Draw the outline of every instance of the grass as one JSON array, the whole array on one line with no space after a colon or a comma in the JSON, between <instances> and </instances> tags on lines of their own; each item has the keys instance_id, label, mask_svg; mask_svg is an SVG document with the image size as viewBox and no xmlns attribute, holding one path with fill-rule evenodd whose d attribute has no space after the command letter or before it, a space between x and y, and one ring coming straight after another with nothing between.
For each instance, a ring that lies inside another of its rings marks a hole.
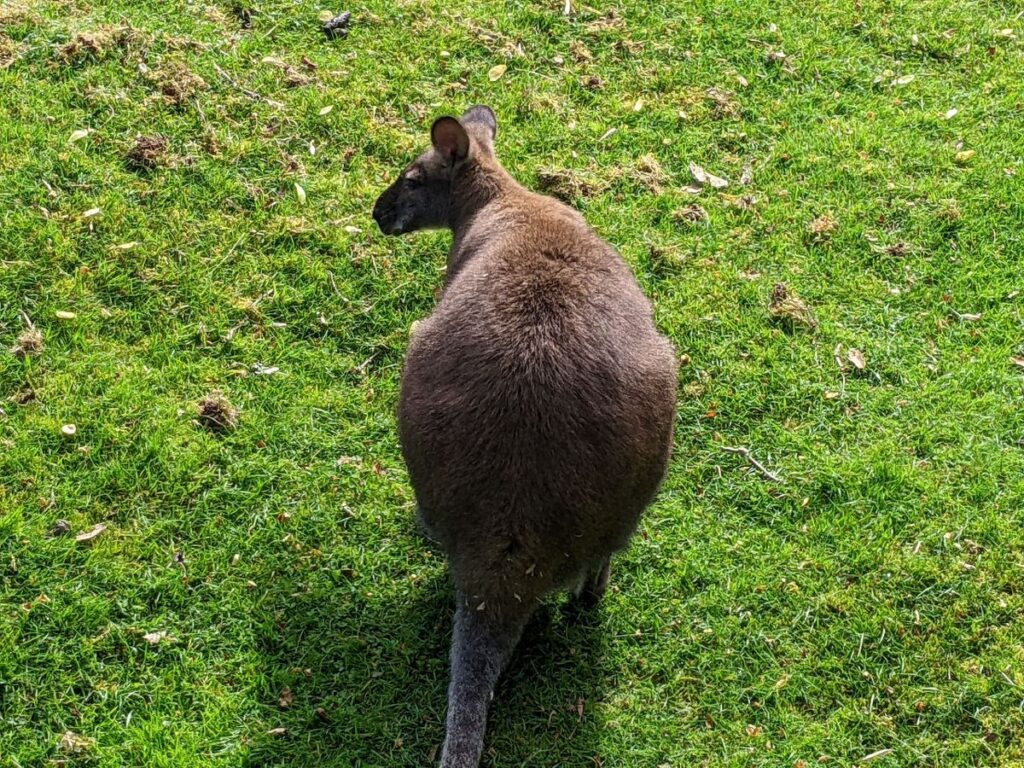
<instances>
[{"instance_id":1,"label":"grass","mask_svg":"<svg viewBox=\"0 0 1024 768\"><path fill-rule=\"evenodd\" d=\"M322 6L302 0L256 2L248 29L235 3L3 0L0 24L0 766L426 766L442 738L451 598L443 559L416 535L393 416L408 325L430 312L449 236L439 233L385 240L368 215L376 195L425 142L431 118L484 101L499 114L499 153L518 179L566 194L631 263L683 359L675 457L662 493L613 574L614 587L599 612L574 625L552 604L531 629L495 700L485 766L770 766L849 765L1024 766L1024 369L1012 359L1024 357L1024 26L1018 1L867 0L836 4L759 0L577 5L567 19L559 2L360 2L348 38L329 42L317 29ZM768 306L777 282L808 307L789 322ZM692 196L690 162L731 182ZM238 410L236 426L210 418L205 398ZM770 481L725 447L744 447L781 481ZM88 544L74 538L101 522L107 528ZM29 320L41 335L16 350Z\"/></svg>"}]
</instances>

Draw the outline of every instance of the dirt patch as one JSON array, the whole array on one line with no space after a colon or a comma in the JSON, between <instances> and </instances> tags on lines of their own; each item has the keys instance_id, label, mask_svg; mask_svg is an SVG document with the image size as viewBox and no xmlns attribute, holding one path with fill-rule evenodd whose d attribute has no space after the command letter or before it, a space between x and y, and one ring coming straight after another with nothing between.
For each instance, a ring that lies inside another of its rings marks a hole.
<instances>
[{"instance_id":1,"label":"dirt patch","mask_svg":"<svg viewBox=\"0 0 1024 768\"><path fill-rule=\"evenodd\" d=\"M30 327L23 331L20 335L15 346L10 350L13 355L20 358L24 358L34 356L41 354L44 348L44 342L42 334L34 327Z\"/></svg>"},{"instance_id":2,"label":"dirt patch","mask_svg":"<svg viewBox=\"0 0 1024 768\"><path fill-rule=\"evenodd\" d=\"M774 287L770 298L769 313L772 319L790 333L798 327L814 330L818 327L818 322L814 314L805 302L791 292L787 285L783 283L777 283Z\"/></svg>"},{"instance_id":3,"label":"dirt patch","mask_svg":"<svg viewBox=\"0 0 1024 768\"><path fill-rule=\"evenodd\" d=\"M135 44L142 41L142 36L135 30L125 25L104 25L95 29L76 33L69 41L58 48L58 57L66 63L71 64L93 61L101 61L114 51L127 51Z\"/></svg>"},{"instance_id":4,"label":"dirt patch","mask_svg":"<svg viewBox=\"0 0 1024 768\"><path fill-rule=\"evenodd\" d=\"M20 48L17 44L5 35L0 32L0 70L9 68L15 62L19 56Z\"/></svg>"},{"instance_id":5,"label":"dirt patch","mask_svg":"<svg viewBox=\"0 0 1024 768\"><path fill-rule=\"evenodd\" d=\"M37 399L36 393L30 385L26 385L8 399L16 405L25 405L34 401Z\"/></svg>"},{"instance_id":6,"label":"dirt patch","mask_svg":"<svg viewBox=\"0 0 1024 768\"><path fill-rule=\"evenodd\" d=\"M166 61L160 66L149 73L149 79L158 89L167 103L176 106L180 106L208 87L206 81L200 76L196 74L182 61Z\"/></svg>"},{"instance_id":7,"label":"dirt patch","mask_svg":"<svg viewBox=\"0 0 1024 768\"><path fill-rule=\"evenodd\" d=\"M214 433L224 433L232 430L237 426L239 414L238 409L234 408L224 394L215 390L201 400L198 405L198 421L201 426Z\"/></svg>"},{"instance_id":8,"label":"dirt patch","mask_svg":"<svg viewBox=\"0 0 1024 768\"><path fill-rule=\"evenodd\" d=\"M5 2L0 7L0 27L4 27L13 26L25 22L37 23L39 20L38 16L34 15L26 4L17 2Z\"/></svg>"},{"instance_id":9,"label":"dirt patch","mask_svg":"<svg viewBox=\"0 0 1024 768\"><path fill-rule=\"evenodd\" d=\"M605 191L609 186L608 182L600 179L586 172L566 169L559 170L547 169L540 169L538 173L538 186L540 190L565 202L569 203L582 198L590 198Z\"/></svg>"},{"instance_id":10,"label":"dirt patch","mask_svg":"<svg viewBox=\"0 0 1024 768\"><path fill-rule=\"evenodd\" d=\"M169 145L167 137L159 135L143 136L136 137L134 144L125 155L125 162L128 167L134 170L152 170L163 163Z\"/></svg>"}]
</instances>

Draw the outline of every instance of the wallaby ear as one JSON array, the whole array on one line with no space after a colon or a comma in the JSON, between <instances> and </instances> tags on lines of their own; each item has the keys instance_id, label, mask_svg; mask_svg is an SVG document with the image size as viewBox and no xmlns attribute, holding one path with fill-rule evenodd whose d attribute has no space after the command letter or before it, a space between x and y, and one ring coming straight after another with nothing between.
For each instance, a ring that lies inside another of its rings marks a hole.
<instances>
[{"instance_id":1,"label":"wallaby ear","mask_svg":"<svg viewBox=\"0 0 1024 768\"><path fill-rule=\"evenodd\" d=\"M496 115L493 110L489 107L485 105L476 105L467 110L462 116L461 121L464 124L470 124L479 125L485 127L492 143L496 139L497 127Z\"/></svg>"},{"instance_id":2,"label":"wallaby ear","mask_svg":"<svg viewBox=\"0 0 1024 768\"><path fill-rule=\"evenodd\" d=\"M455 117L445 116L437 119L433 124L431 130L431 136L433 147L451 163L463 160L467 156L469 149L469 138L465 129Z\"/></svg>"}]
</instances>

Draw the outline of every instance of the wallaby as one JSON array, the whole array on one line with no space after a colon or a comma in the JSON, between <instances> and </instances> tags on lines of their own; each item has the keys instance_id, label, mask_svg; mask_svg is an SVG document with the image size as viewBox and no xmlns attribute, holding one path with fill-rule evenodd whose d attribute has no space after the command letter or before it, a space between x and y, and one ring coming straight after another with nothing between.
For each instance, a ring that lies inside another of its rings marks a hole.
<instances>
[{"instance_id":1,"label":"wallaby","mask_svg":"<svg viewBox=\"0 0 1024 768\"><path fill-rule=\"evenodd\" d=\"M398 415L399 435L423 527L449 558L457 599L452 646L446 735L440 764L445 768L476 768L481 758L489 701L530 614L546 594L568 588L585 604L596 604L608 585L611 554L625 547L663 477L671 450L677 380L675 355L669 342L654 327L651 307L623 260L571 207L523 188L500 165L493 150L498 126L491 108L476 106L460 118L440 117L431 127L432 148L419 156L377 200L372 214L384 234L396 235L422 229L448 227L453 233L444 291L434 312L412 333L403 374Z\"/></svg>"}]
</instances>

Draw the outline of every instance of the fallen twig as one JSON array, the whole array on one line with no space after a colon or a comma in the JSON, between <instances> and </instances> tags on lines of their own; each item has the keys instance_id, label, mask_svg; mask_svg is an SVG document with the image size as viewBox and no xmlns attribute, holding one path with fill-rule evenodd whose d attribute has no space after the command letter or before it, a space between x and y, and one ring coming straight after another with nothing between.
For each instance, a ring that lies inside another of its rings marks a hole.
<instances>
[{"instance_id":1,"label":"fallen twig","mask_svg":"<svg viewBox=\"0 0 1024 768\"><path fill-rule=\"evenodd\" d=\"M721 446L723 451L740 455L746 459L751 466L767 479L776 482L782 482L781 478L769 470L754 457L748 448L742 447Z\"/></svg>"},{"instance_id":2,"label":"fallen twig","mask_svg":"<svg viewBox=\"0 0 1024 768\"><path fill-rule=\"evenodd\" d=\"M246 88L233 78L217 64L213 64L215 70L231 85L250 98L257 101L264 101L268 104L276 108L282 108L285 106L282 103L261 95L260 94Z\"/></svg>"}]
</instances>

